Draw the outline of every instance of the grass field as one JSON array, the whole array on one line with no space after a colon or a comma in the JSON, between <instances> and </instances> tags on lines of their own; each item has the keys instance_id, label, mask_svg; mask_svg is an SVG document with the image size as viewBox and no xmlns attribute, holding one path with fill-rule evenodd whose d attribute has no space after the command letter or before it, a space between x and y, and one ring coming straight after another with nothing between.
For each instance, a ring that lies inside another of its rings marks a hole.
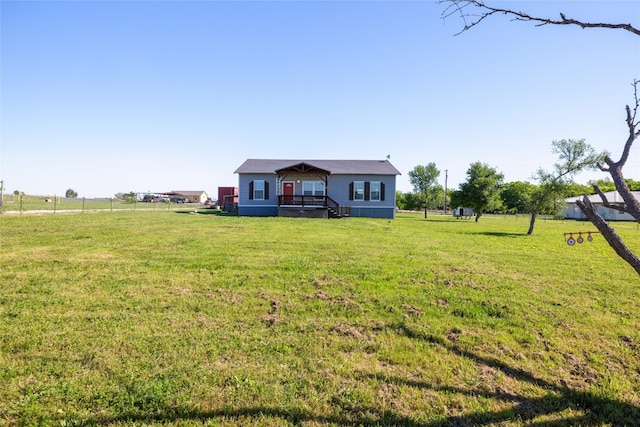
<instances>
[{"instance_id":1,"label":"grass field","mask_svg":"<svg viewBox=\"0 0 640 427\"><path fill-rule=\"evenodd\" d=\"M71 425L360 426L519 425L553 426L639 425L640 416L640 280L633 270L618 258L598 234L592 242L568 247L562 233L595 230L585 222L538 221L534 234L527 237L528 218L483 216L478 223L448 217L401 214L394 221L358 218L334 220L234 217L211 211L195 215L167 210L111 213L0 216L0 425ZM619 224L614 227L636 252L640 252L640 232L635 224Z\"/></svg>"}]
</instances>

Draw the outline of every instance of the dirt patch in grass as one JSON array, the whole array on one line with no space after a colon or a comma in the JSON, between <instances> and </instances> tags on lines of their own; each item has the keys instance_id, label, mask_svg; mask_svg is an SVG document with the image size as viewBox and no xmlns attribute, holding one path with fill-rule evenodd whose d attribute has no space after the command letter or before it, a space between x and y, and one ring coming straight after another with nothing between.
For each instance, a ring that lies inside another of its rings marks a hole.
<instances>
[{"instance_id":1,"label":"dirt patch in grass","mask_svg":"<svg viewBox=\"0 0 640 427\"><path fill-rule=\"evenodd\" d=\"M343 281L339 278L331 275L326 274L319 277L314 277L311 281L312 284L317 287L321 287L333 284L338 284L342 285Z\"/></svg>"},{"instance_id":2,"label":"dirt patch in grass","mask_svg":"<svg viewBox=\"0 0 640 427\"><path fill-rule=\"evenodd\" d=\"M418 308L412 306L408 304L403 304L402 307L404 309L408 312L409 315L417 317L418 316L420 316L424 314L424 312Z\"/></svg>"},{"instance_id":3,"label":"dirt patch in grass","mask_svg":"<svg viewBox=\"0 0 640 427\"><path fill-rule=\"evenodd\" d=\"M627 336L620 336L619 338L621 342L622 342L624 346L635 352L640 352L640 343L634 341L631 337Z\"/></svg>"},{"instance_id":4,"label":"dirt patch in grass","mask_svg":"<svg viewBox=\"0 0 640 427\"><path fill-rule=\"evenodd\" d=\"M282 321L282 319L279 315L281 305L281 301L277 298L271 298L270 300L268 312L267 314L261 317L261 321L267 325L267 326L271 326ZM262 297L265 298L265 295Z\"/></svg>"},{"instance_id":5,"label":"dirt patch in grass","mask_svg":"<svg viewBox=\"0 0 640 427\"><path fill-rule=\"evenodd\" d=\"M358 339L363 339L368 338L365 328L348 325L343 323L339 323L330 330L341 335Z\"/></svg>"},{"instance_id":6,"label":"dirt patch in grass","mask_svg":"<svg viewBox=\"0 0 640 427\"><path fill-rule=\"evenodd\" d=\"M358 311L363 311L362 306L358 303L344 296L333 297L328 293L324 291L320 290L315 294L315 298L325 301L333 303L350 309L354 309Z\"/></svg>"}]
</instances>

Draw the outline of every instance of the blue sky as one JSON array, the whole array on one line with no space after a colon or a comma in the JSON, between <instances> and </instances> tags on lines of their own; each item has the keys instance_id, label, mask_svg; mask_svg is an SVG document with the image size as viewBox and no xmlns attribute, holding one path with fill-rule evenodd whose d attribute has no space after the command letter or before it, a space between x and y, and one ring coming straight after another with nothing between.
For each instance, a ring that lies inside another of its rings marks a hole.
<instances>
[{"instance_id":1,"label":"blue sky","mask_svg":"<svg viewBox=\"0 0 640 427\"><path fill-rule=\"evenodd\" d=\"M131 191L204 190L215 196L218 186L237 186L236 168L247 158L336 159L384 159L388 155L399 170L398 191L412 191L407 172L417 165L435 162L441 172L440 184L448 170L448 188L458 188L471 162L485 162L504 174L506 181L529 180L538 167L550 169L557 158L550 152L553 139L584 138L591 146L619 156L627 136L624 107L633 101L632 80L640 77L640 38L624 31L545 26L513 22L498 16L456 37L463 23L455 17L442 21L443 5L423 1L5 1L0 2L1 35L1 116L0 175L6 190L45 195L63 194L70 187L86 198ZM553 18L560 12L577 19L631 23L640 28L640 1L523 2L490 2ZM624 176L640 180L640 148L634 147ZM577 182L608 176L599 172L578 175Z\"/></svg>"}]
</instances>

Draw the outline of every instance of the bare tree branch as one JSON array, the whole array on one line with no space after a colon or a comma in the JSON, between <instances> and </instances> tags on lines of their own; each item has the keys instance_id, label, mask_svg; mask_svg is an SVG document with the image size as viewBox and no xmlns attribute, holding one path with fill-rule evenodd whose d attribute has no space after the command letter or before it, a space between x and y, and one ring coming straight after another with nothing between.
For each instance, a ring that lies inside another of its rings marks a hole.
<instances>
[{"instance_id":1,"label":"bare tree branch","mask_svg":"<svg viewBox=\"0 0 640 427\"><path fill-rule=\"evenodd\" d=\"M458 15L464 21L464 26L462 30L455 35L459 35L477 25L486 18L496 14L500 14L510 16L516 21L536 22L536 26L553 25L575 25L584 28L596 28L619 29L627 31L640 36L640 29L634 27L632 24L592 22L586 22L566 17L563 13L560 13L560 20L556 19L536 17L523 12L489 6L480 0L442 0L437 3L444 3L448 5L441 15L443 20L453 15ZM473 8L480 9L476 13L468 8Z\"/></svg>"},{"instance_id":2,"label":"bare tree branch","mask_svg":"<svg viewBox=\"0 0 640 427\"><path fill-rule=\"evenodd\" d=\"M603 203L603 206L620 212L626 213L631 215L631 212L629 210L622 206L611 204L608 200L606 196L597 185L593 185L594 190L598 196L599 196Z\"/></svg>"},{"instance_id":3,"label":"bare tree branch","mask_svg":"<svg viewBox=\"0 0 640 427\"><path fill-rule=\"evenodd\" d=\"M640 274L640 259L634 253L630 251L619 236L596 211L595 208L586 195L582 200L578 200L576 203L593 225L597 228L608 243L620 257L633 267L638 274Z\"/></svg>"}]
</instances>

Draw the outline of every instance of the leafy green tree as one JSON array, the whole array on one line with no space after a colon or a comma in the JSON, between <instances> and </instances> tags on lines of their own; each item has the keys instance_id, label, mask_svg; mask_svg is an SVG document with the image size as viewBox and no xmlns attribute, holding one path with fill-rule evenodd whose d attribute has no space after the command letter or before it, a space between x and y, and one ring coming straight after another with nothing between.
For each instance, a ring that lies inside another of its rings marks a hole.
<instances>
[{"instance_id":1,"label":"leafy green tree","mask_svg":"<svg viewBox=\"0 0 640 427\"><path fill-rule=\"evenodd\" d=\"M66 190L65 195L66 198L76 198L78 195L79 194L72 189L70 188Z\"/></svg>"},{"instance_id":2,"label":"leafy green tree","mask_svg":"<svg viewBox=\"0 0 640 427\"><path fill-rule=\"evenodd\" d=\"M475 215L475 221L477 222L482 214L487 211L500 209L502 205L500 198L500 192L504 177L503 174L497 172L495 168L483 163L477 162L471 164L467 172L467 181L459 185L459 192L456 196L457 205L473 208Z\"/></svg>"},{"instance_id":3,"label":"leafy green tree","mask_svg":"<svg viewBox=\"0 0 640 427\"><path fill-rule=\"evenodd\" d=\"M410 181L414 189L414 192L422 195L423 199L424 213L424 217L427 218L427 210L434 207L437 202L438 190L437 179L441 172L437 168L435 163L431 162L426 165L421 165L415 166L413 170L408 173Z\"/></svg>"},{"instance_id":4,"label":"leafy green tree","mask_svg":"<svg viewBox=\"0 0 640 427\"><path fill-rule=\"evenodd\" d=\"M587 183L592 187L597 187L603 192L616 191L616 186L614 182L608 178L603 179L592 180ZM624 180L631 191L640 191L640 182L632 179L626 178ZM583 194L594 194L593 189L590 189L591 190Z\"/></svg>"},{"instance_id":5,"label":"leafy green tree","mask_svg":"<svg viewBox=\"0 0 640 427\"><path fill-rule=\"evenodd\" d=\"M396 192L396 203L399 209L406 210L418 210L422 208L423 204L422 198L420 194Z\"/></svg>"},{"instance_id":6,"label":"leafy green tree","mask_svg":"<svg viewBox=\"0 0 640 427\"><path fill-rule=\"evenodd\" d=\"M528 208L531 198L531 196L536 186L528 182L518 181L514 182L505 183L500 192L500 197L505 210L511 213L528 213Z\"/></svg>"},{"instance_id":7,"label":"leafy green tree","mask_svg":"<svg viewBox=\"0 0 640 427\"><path fill-rule=\"evenodd\" d=\"M557 200L566 197L568 187L573 181L573 177L579 172L597 167L597 163L603 159L606 153L598 153L588 144L583 140L564 139L559 141L552 141L552 152L559 155L559 162L555 164L552 171L547 171L539 168L534 178L540 183L533 192L529 206L530 218L530 224L527 234L532 234L535 226L536 216L543 211L552 209Z\"/></svg>"},{"instance_id":8,"label":"leafy green tree","mask_svg":"<svg viewBox=\"0 0 640 427\"><path fill-rule=\"evenodd\" d=\"M566 197L576 197L581 196L585 194L595 194L592 186L590 185L580 184L573 182L567 186Z\"/></svg>"},{"instance_id":9,"label":"leafy green tree","mask_svg":"<svg viewBox=\"0 0 640 427\"><path fill-rule=\"evenodd\" d=\"M606 192L615 191L615 184L611 179L605 178L604 179L600 179L588 181L588 184L592 186L596 186L600 188L603 192ZM590 193L585 193L588 194L592 194Z\"/></svg>"},{"instance_id":10,"label":"leafy green tree","mask_svg":"<svg viewBox=\"0 0 640 427\"><path fill-rule=\"evenodd\" d=\"M132 191L131 192L125 193L117 193L115 194L115 198L124 202L128 203L132 203L136 202L137 198L136 196L136 192Z\"/></svg>"}]
</instances>

